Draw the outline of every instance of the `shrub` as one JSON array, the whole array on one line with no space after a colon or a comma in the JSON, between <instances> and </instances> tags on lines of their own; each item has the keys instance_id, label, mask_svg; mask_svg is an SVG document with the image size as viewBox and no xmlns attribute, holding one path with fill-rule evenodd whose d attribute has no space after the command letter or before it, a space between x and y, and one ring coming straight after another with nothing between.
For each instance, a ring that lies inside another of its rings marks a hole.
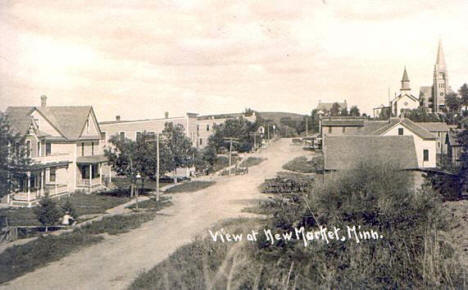
<instances>
[{"instance_id":1,"label":"shrub","mask_svg":"<svg viewBox=\"0 0 468 290\"><path fill-rule=\"evenodd\" d=\"M321 156L317 156L313 158L309 161L306 156L302 156L294 159L290 161L283 166L283 169L303 173L313 173L322 172L323 168L323 157Z\"/></svg>"},{"instance_id":2,"label":"shrub","mask_svg":"<svg viewBox=\"0 0 468 290\"><path fill-rule=\"evenodd\" d=\"M34 211L39 222L44 226L45 226L45 231L47 232L48 231L48 227L54 225L58 222L62 215L62 213L55 202L53 200L46 196L39 202L39 205Z\"/></svg>"}]
</instances>

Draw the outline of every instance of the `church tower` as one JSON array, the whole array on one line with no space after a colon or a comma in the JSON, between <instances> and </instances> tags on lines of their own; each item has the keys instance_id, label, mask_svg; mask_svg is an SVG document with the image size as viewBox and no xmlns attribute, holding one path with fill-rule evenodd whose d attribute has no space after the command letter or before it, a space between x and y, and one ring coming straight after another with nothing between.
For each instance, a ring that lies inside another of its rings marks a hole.
<instances>
[{"instance_id":1,"label":"church tower","mask_svg":"<svg viewBox=\"0 0 468 290\"><path fill-rule=\"evenodd\" d=\"M409 93L411 90L410 85L410 81L407 73L406 66L405 66L401 82L401 87L400 91L403 93L405 92Z\"/></svg>"},{"instance_id":2,"label":"church tower","mask_svg":"<svg viewBox=\"0 0 468 290\"><path fill-rule=\"evenodd\" d=\"M440 112L441 109L445 107L445 100L446 96L449 91L448 79L447 72L443 50L441 41L439 41L439 45L438 47L436 63L434 67L433 86L433 91L432 95L433 99L433 112Z\"/></svg>"}]
</instances>

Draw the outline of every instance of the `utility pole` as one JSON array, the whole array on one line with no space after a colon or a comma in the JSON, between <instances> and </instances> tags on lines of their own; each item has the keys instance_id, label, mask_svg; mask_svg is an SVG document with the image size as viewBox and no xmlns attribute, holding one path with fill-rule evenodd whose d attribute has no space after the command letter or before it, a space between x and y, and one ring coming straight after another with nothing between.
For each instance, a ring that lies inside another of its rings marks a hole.
<instances>
[{"instance_id":1,"label":"utility pole","mask_svg":"<svg viewBox=\"0 0 468 290\"><path fill-rule=\"evenodd\" d=\"M257 135L259 135L261 134L256 132L253 132L249 133L249 135L254 137L254 152L257 147L256 138Z\"/></svg>"},{"instance_id":2,"label":"utility pole","mask_svg":"<svg viewBox=\"0 0 468 290\"><path fill-rule=\"evenodd\" d=\"M159 135L160 134L156 133L156 153L157 157L156 172L156 201L159 202L160 198L159 180L160 174L160 161L159 142Z\"/></svg>"},{"instance_id":3,"label":"utility pole","mask_svg":"<svg viewBox=\"0 0 468 290\"><path fill-rule=\"evenodd\" d=\"M305 131L306 129L305 133L305 137L309 136L308 135L308 117L306 114L305 119Z\"/></svg>"},{"instance_id":4,"label":"utility pole","mask_svg":"<svg viewBox=\"0 0 468 290\"><path fill-rule=\"evenodd\" d=\"M232 158L232 146L233 140L239 140L237 139L239 138L230 137L226 137L223 139L229 141L230 145L229 150L229 175L231 175ZM235 142L237 141L233 141Z\"/></svg>"}]
</instances>

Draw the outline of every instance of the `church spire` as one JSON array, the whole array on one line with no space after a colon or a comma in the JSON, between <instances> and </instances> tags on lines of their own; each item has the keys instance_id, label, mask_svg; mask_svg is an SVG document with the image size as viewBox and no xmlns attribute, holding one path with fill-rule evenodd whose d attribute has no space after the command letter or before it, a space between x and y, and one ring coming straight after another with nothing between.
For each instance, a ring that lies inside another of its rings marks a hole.
<instances>
[{"instance_id":1,"label":"church spire","mask_svg":"<svg viewBox=\"0 0 468 290\"><path fill-rule=\"evenodd\" d=\"M439 40L438 50L437 55L436 64L440 66L445 66L445 59L443 50L442 46L442 42L443 41Z\"/></svg>"},{"instance_id":2,"label":"church spire","mask_svg":"<svg viewBox=\"0 0 468 290\"><path fill-rule=\"evenodd\" d=\"M410 88L410 82L406 68L406 66L405 66L401 82L401 91L408 90L409 92Z\"/></svg>"}]
</instances>

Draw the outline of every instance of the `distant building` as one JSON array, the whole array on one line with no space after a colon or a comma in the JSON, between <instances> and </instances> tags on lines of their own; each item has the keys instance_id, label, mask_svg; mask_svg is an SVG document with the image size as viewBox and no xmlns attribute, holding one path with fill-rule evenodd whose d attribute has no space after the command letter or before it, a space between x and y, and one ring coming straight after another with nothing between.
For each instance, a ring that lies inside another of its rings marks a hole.
<instances>
[{"instance_id":1,"label":"distant building","mask_svg":"<svg viewBox=\"0 0 468 290\"><path fill-rule=\"evenodd\" d=\"M462 131L458 129L451 129L448 133L446 137L447 149L448 154L447 155L452 164L456 166L459 166L461 162L462 148L461 144L458 139L458 134Z\"/></svg>"},{"instance_id":2,"label":"distant building","mask_svg":"<svg viewBox=\"0 0 468 290\"><path fill-rule=\"evenodd\" d=\"M321 102L320 99L316 109L319 115L330 115L331 111L332 108L335 103L338 104L339 108L339 112L345 108L347 109L347 102L345 99L344 102L329 102L327 103Z\"/></svg>"},{"instance_id":3,"label":"distant building","mask_svg":"<svg viewBox=\"0 0 468 290\"><path fill-rule=\"evenodd\" d=\"M333 177L333 172L357 168L363 162L377 163L376 162L392 165L395 169L408 171L412 179L414 188L418 188L424 183L424 179L420 170L421 166L418 159L417 145L413 136L401 136L397 135L383 136L362 135L360 136L325 136L323 149L324 159L324 170L327 176L331 174Z\"/></svg>"},{"instance_id":4,"label":"distant building","mask_svg":"<svg viewBox=\"0 0 468 290\"><path fill-rule=\"evenodd\" d=\"M358 118L329 117L321 119L320 126L320 130L324 147L326 144L326 137L331 136L393 136L413 136L418 163L419 168L435 168L437 159L437 136L433 134L423 127L408 119L404 118L393 118L383 121L375 121Z\"/></svg>"},{"instance_id":5,"label":"distant building","mask_svg":"<svg viewBox=\"0 0 468 290\"><path fill-rule=\"evenodd\" d=\"M391 111L391 107L390 106L386 106L383 104L381 104L381 105L375 108L373 108L373 118L378 118L386 111L390 112ZM390 116L389 112L388 115L389 116Z\"/></svg>"},{"instance_id":6,"label":"distant building","mask_svg":"<svg viewBox=\"0 0 468 290\"><path fill-rule=\"evenodd\" d=\"M429 109L433 112L437 113L445 109L445 101L446 97L451 91L449 84L448 77L448 73L441 41L439 41L437 53L436 62L434 66L433 78L433 82L432 86L424 86L420 88L420 97L422 100L422 104L424 107Z\"/></svg>"},{"instance_id":7,"label":"distant building","mask_svg":"<svg viewBox=\"0 0 468 290\"><path fill-rule=\"evenodd\" d=\"M410 81L407 72L406 67L405 67L402 78L401 83L400 94L394 98L391 102L392 114L393 116L398 117L402 115L406 110L410 110L415 109L419 107L419 99L411 94Z\"/></svg>"},{"instance_id":8,"label":"distant building","mask_svg":"<svg viewBox=\"0 0 468 290\"><path fill-rule=\"evenodd\" d=\"M424 128L430 132L437 137L437 154L447 154L447 146L446 142L447 136L449 129L448 125L444 122L414 122L418 125Z\"/></svg>"}]
</instances>

